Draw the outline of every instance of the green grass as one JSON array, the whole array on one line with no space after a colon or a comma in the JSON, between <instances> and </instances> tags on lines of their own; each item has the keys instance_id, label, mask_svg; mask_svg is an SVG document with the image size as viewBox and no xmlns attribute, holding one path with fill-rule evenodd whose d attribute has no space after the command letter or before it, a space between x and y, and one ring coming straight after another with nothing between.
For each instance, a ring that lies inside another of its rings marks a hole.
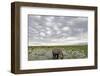
<instances>
[{"instance_id":1,"label":"green grass","mask_svg":"<svg viewBox=\"0 0 100 76\"><path fill-rule=\"evenodd\" d=\"M83 58L87 58L88 52L88 45L68 45L64 46L28 46L28 58L29 62L31 60L51 60L52 58L52 50L55 48L59 48L63 50L64 55L64 59L76 59Z\"/></svg>"}]
</instances>

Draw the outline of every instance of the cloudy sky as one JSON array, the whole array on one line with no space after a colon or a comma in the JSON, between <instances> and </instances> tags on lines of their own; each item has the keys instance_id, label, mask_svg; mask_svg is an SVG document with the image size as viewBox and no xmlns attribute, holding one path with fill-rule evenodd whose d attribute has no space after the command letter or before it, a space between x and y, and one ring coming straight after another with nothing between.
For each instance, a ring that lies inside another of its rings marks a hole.
<instances>
[{"instance_id":1,"label":"cloudy sky","mask_svg":"<svg viewBox=\"0 0 100 76\"><path fill-rule=\"evenodd\" d=\"M72 16L55 16L51 15L53 16L47 15L28 15L28 37L29 45L37 44L46 43L65 43L69 44L74 43L86 43L88 38L88 17Z\"/></svg>"}]
</instances>

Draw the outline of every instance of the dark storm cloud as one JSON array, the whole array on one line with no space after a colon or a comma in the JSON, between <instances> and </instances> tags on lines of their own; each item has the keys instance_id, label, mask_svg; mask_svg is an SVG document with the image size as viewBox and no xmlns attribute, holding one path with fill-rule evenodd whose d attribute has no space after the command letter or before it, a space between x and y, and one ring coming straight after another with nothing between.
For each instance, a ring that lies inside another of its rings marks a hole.
<instances>
[{"instance_id":1,"label":"dark storm cloud","mask_svg":"<svg viewBox=\"0 0 100 76\"><path fill-rule=\"evenodd\" d=\"M87 17L71 16L42 16L44 15L39 16L33 15L29 15L28 18L28 34L29 42L52 42L52 41L54 38L56 42L56 39L61 39L63 38L65 40L73 40L77 39L76 40L78 39L83 40L81 39L87 39L88 25L88 19ZM82 37L83 35L83 38Z\"/></svg>"}]
</instances>

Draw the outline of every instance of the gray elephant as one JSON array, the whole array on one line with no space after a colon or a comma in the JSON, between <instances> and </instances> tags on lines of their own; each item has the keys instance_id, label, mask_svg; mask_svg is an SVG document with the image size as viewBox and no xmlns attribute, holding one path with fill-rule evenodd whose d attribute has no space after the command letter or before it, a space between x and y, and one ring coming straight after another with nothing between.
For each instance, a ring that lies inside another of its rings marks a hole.
<instances>
[{"instance_id":1,"label":"gray elephant","mask_svg":"<svg viewBox=\"0 0 100 76\"><path fill-rule=\"evenodd\" d=\"M53 49L52 51L53 59L63 59L64 57L63 53L61 49Z\"/></svg>"}]
</instances>

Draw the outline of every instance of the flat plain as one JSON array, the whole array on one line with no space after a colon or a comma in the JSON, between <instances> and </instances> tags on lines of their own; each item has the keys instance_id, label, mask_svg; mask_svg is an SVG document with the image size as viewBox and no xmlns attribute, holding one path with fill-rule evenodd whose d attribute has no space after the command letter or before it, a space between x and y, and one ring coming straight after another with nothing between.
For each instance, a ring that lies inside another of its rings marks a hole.
<instances>
[{"instance_id":1,"label":"flat plain","mask_svg":"<svg viewBox=\"0 0 100 76\"><path fill-rule=\"evenodd\" d=\"M65 46L28 46L28 59L29 61L36 60L52 60L53 59L52 52L53 49L58 48L62 49L63 55L64 53L64 58L62 59L81 59L89 57L88 56L88 45L65 45L67 46L63 45Z\"/></svg>"}]
</instances>

